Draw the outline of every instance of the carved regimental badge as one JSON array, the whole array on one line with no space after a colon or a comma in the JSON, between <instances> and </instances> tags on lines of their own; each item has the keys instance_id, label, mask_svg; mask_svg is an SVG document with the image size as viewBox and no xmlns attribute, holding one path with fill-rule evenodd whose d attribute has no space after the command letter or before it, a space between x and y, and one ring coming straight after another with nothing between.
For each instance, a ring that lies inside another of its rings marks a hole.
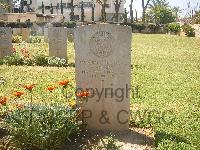
<instances>
[{"instance_id":1,"label":"carved regimental badge","mask_svg":"<svg viewBox=\"0 0 200 150\"><path fill-rule=\"evenodd\" d=\"M111 33L104 31L99 31L95 33L90 39L89 43L91 52L96 56L98 57L105 58L103 57L108 57L112 52L112 45L111 47L112 41L111 42L112 38L112 37Z\"/></svg>"}]
</instances>

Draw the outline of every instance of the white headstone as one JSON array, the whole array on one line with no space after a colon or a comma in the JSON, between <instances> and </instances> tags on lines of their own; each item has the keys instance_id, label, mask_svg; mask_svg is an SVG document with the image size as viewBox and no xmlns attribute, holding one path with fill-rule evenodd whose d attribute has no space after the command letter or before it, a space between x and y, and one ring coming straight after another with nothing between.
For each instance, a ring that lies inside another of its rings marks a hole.
<instances>
[{"instance_id":1,"label":"white headstone","mask_svg":"<svg viewBox=\"0 0 200 150\"><path fill-rule=\"evenodd\" d=\"M52 56L58 57L61 58L67 59L67 29L62 27L50 27L48 31L49 43L49 55Z\"/></svg>"},{"instance_id":2,"label":"white headstone","mask_svg":"<svg viewBox=\"0 0 200 150\"><path fill-rule=\"evenodd\" d=\"M128 130L129 126L130 108L130 87L131 65L131 29L128 27L118 25L102 24L98 24L94 25L84 26L76 28L74 35L75 41L75 63L77 91L78 93L82 90L79 89L88 90L90 93L89 97L86 103L82 106L84 122L86 123L86 128L94 130ZM79 100L78 96L76 100Z\"/></svg>"},{"instance_id":3,"label":"white headstone","mask_svg":"<svg viewBox=\"0 0 200 150\"><path fill-rule=\"evenodd\" d=\"M10 55L12 52L12 32L11 28L4 27L0 27L0 57L2 57Z\"/></svg>"}]
</instances>

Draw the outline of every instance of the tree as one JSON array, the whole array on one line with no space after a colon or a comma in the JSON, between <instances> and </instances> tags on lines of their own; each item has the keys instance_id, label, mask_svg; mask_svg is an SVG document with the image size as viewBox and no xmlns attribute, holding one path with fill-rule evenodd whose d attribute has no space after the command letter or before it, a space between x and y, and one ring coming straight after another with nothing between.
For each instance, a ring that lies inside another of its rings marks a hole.
<instances>
[{"instance_id":1,"label":"tree","mask_svg":"<svg viewBox=\"0 0 200 150\"><path fill-rule=\"evenodd\" d=\"M44 4L42 0L42 7L41 5L42 9L42 14L44 14Z\"/></svg>"},{"instance_id":2,"label":"tree","mask_svg":"<svg viewBox=\"0 0 200 150\"><path fill-rule=\"evenodd\" d=\"M63 15L63 1L61 0L60 6L61 10L61 14Z\"/></svg>"},{"instance_id":3,"label":"tree","mask_svg":"<svg viewBox=\"0 0 200 150\"><path fill-rule=\"evenodd\" d=\"M11 1L9 0L0 0L0 6L4 7L2 8L4 9L8 12L12 11L11 10Z\"/></svg>"},{"instance_id":4,"label":"tree","mask_svg":"<svg viewBox=\"0 0 200 150\"><path fill-rule=\"evenodd\" d=\"M127 17L128 13L125 7L124 12L124 23L127 23Z\"/></svg>"},{"instance_id":5,"label":"tree","mask_svg":"<svg viewBox=\"0 0 200 150\"><path fill-rule=\"evenodd\" d=\"M75 19L74 15L74 11L75 5L74 7L74 2L75 1L71 0L70 7L71 12L70 13L70 21L74 21Z\"/></svg>"},{"instance_id":6,"label":"tree","mask_svg":"<svg viewBox=\"0 0 200 150\"><path fill-rule=\"evenodd\" d=\"M131 4L129 5L130 11L131 23L133 23L133 0L131 0Z\"/></svg>"},{"instance_id":7,"label":"tree","mask_svg":"<svg viewBox=\"0 0 200 150\"><path fill-rule=\"evenodd\" d=\"M179 13L181 13L183 11L179 8L181 7L173 7L172 10L177 20L179 17Z\"/></svg>"},{"instance_id":8,"label":"tree","mask_svg":"<svg viewBox=\"0 0 200 150\"><path fill-rule=\"evenodd\" d=\"M106 5L107 0L97 0L97 4L98 3L102 6L101 13L101 20L102 22L106 22L106 7L107 3Z\"/></svg>"},{"instance_id":9,"label":"tree","mask_svg":"<svg viewBox=\"0 0 200 150\"><path fill-rule=\"evenodd\" d=\"M143 24L145 22L146 12L146 10L150 2L150 0L147 0L146 5L145 4L145 0L142 0L142 10L143 8L142 14L142 18Z\"/></svg>"},{"instance_id":10,"label":"tree","mask_svg":"<svg viewBox=\"0 0 200 150\"><path fill-rule=\"evenodd\" d=\"M95 4L93 4L92 7L92 14L91 18L94 23L94 14Z\"/></svg>"},{"instance_id":11,"label":"tree","mask_svg":"<svg viewBox=\"0 0 200 150\"><path fill-rule=\"evenodd\" d=\"M176 17L177 16L173 13L173 9L169 6L169 3L165 0L152 0L151 3L148 8L149 8L148 14L147 14L149 21L157 24L167 24L175 21Z\"/></svg>"},{"instance_id":12,"label":"tree","mask_svg":"<svg viewBox=\"0 0 200 150\"><path fill-rule=\"evenodd\" d=\"M115 6L115 16L116 22L118 22L119 16L119 11L122 0L115 0L114 4Z\"/></svg>"},{"instance_id":13,"label":"tree","mask_svg":"<svg viewBox=\"0 0 200 150\"><path fill-rule=\"evenodd\" d=\"M50 9L51 14L53 14L53 7L51 2Z\"/></svg>"},{"instance_id":14,"label":"tree","mask_svg":"<svg viewBox=\"0 0 200 150\"><path fill-rule=\"evenodd\" d=\"M200 10L195 12L193 22L196 24L200 24Z\"/></svg>"},{"instance_id":15,"label":"tree","mask_svg":"<svg viewBox=\"0 0 200 150\"><path fill-rule=\"evenodd\" d=\"M84 13L84 9L83 0L81 3L81 22L84 22L84 16L85 18Z\"/></svg>"}]
</instances>

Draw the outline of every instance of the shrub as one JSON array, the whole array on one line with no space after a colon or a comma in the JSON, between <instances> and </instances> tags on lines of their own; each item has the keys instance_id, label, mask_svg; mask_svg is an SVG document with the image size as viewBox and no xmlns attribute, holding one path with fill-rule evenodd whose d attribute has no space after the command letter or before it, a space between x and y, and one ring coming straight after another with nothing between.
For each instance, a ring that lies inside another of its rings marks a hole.
<instances>
[{"instance_id":1,"label":"shrub","mask_svg":"<svg viewBox=\"0 0 200 150\"><path fill-rule=\"evenodd\" d=\"M170 32L177 34L178 33L181 31L181 27L180 24L176 23L171 23L167 25L167 31Z\"/></svg>"},{"instance_id":2,"label":"shrub","mask_svg":"<svg viewBox=\"0 0 200 150\"><path fill-rule=\"evenodd\" d=\"M149 29L151 33L157 33L155 32L159 30L159 26L155 24L148 24L147 27Z\"/></svg>"},{"instance_id":3,"label":"shrub","mask_svg":"<svg viewBox=\"0 0 200 150\"><path fill-rule=\"evenodd\" d=\"M6 23L4 21L0 21L0 27L4 27Z\"/></svg>"},{"instance_id":4,"label":"shrub","mask_svg":"<svg viewBox=\"0 0 200 150\"><path fill-rule=\"evenodd\" d=\"M48 66L53 66L62 67L66 67L67 65L67 60L62 58L56 57L48 57Z\"/></svg>"},{"instance_id":5,"label":"shrub","mask_svg":"<svg viewBox=\"0 0 200 150\"><path fill-rule=\"evenodd\" d=\"M189 25L183 25L182 28L185 33L187 37L195 37L195 29L193 28Z\"/></svg>"},{"instance_id":6,"label":"shrub","mask_svg":"<svg viewBox=\"0 0 200 150\"><path fill-rule=\"evenodd\" d=\"M60 149L65 142L69 140L70 136L74 135L79 131L79 127L77 123L77 110L69 107L64 105L54 104L39 104L41 105L24 106L24 108L17 109L7 114L3 120L3 124L1 126L8 131L8 134L16 147L18 148L25 149L34 150L38 149L43 150L49 150Z\"/></svg>"},{"instance_id":7,"label":"shrub","mask_svg":"<svg viewBox=\"0 0 200 150\"><path fill-rule=\"evenodd\" d=\"M53 27L62 27L62 23L58 22L54 22L52 23Z\"/></svg>"},{"instance_id":8,"label":"shrub","mask_svg":"<svg viewBox=\"0 0 200 150\"><path fill-rule=\"evenodd\" d=\"M23 65L24 61L23 63L23 59L16 53L13 53L12 55L4 57L3 59L3 63L7 65Z\"/></svg>"},{"instance_id":9,"label":"shrub","mask_svg":"<svg viewBox=\"0 0 200 150\"><path fill-rule=\"evenodd\" d=\"M44 55L36 55L35 57L34 55L35 64L39 66L47 66L48 64L48 57Z\"/></svg>"},{"instance_id":10,"label":"shrub","mask_svg":"<svg viewBox=\"0 0 200 150\"><path fill-rule=\"evenodd\" d=\"M146 26L142 23L135 23L137 24L132 24L132 29L138 30L140 32L146 28Z\"/></svg>"},{"instance_id":11,"label":"shrub","mask_svg":"<svg viewBox=\"0 0 200 150\"><path fill-rule=\"evenodd\" d=\"M13 36L12 39L12 43L21 43L22 41L22 40L21 36Z\"/></svg>"},{"instance_id":12,"label":"shrub","mask_svg":"<svg viewBox=\"0 0 200 150\"><path fill-rule=\"evenodd\" d=\"M30 37L28 42L31 43L41 43L41 41L42 41L40 37L36 36L32 36Z\"/></svg>"},{"instance_id":13,"label":"shrub","mask_svg":"<svg viewBox=\"0 0 200 150\"><path fill-rule=\"evenodd\" d=\"M68 28L72 28L76 27L76 22L72 21L68 21L70 22L65 22L64 21L63 26Z\"/></svg>"},{"instance_id":14,"label":"shrub","mask_svg":"<svg viewBox=\"0 0 200 150\"><path fill-rule=\"evenodd\" d=\"M4 63L3 58L0 58L0 65L3 65Z\"/></svg>"},{"instance_id":15,"label":"shrub","mask_svg":"<svg viewBox=\"0 0 200 150\"><path fill-rule=\"evenodd\" d=\"M28 28L27 23L23 22L10 22L6 24L6 27L17 28L27 28L27 26Z\"/></svg>"}]
</instances>

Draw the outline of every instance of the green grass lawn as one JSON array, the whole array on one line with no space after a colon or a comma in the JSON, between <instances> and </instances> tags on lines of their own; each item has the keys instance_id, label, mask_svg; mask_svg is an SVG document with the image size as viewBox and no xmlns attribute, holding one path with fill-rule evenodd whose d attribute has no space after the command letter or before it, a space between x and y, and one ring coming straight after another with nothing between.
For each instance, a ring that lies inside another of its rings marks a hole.
<instances>
[{"instance_id":1,"label":"green grass lawn","mask_svg":"<svg viewBox=\"0 0 200 150\"><path fill-rule=\"evenodd\" d=\"M132 114L131 125L148 128L153 128L155 133L155 141L158 149L186 149L200 149L200 77L200 38L192 38L164 35L155 35L133 34L132 45L132 87L134 90L134 95L131 99L131 109L135 112L140 112L141 116L135 119L136 113ZM51 98L45 99L48 95L45 91L46 86L57 83L58 81L69 78L73 87L75 84L75 73L73 67L65 68L49 67L7 66L0 66L0 76L6 79L6 84L0 86L0 96L7 95L11 95L13 91L20 89L19 85L20 83L24 84L33 83L37 84L37 88L34 92L34 102L49 101L63 101L64 98L57 99L55 93L55 99L52 100ZM17 49L25 47L33 53L40 53L47 54L48 45L43 43L39 43L37 44L14 44ZM71 42L68 46L69 56L69 63L74 63L74 52L73 45ZM58 89L57 94L61 93ZM26 100L26 94L23 99Z\"/></svg>"}]
</instances>

